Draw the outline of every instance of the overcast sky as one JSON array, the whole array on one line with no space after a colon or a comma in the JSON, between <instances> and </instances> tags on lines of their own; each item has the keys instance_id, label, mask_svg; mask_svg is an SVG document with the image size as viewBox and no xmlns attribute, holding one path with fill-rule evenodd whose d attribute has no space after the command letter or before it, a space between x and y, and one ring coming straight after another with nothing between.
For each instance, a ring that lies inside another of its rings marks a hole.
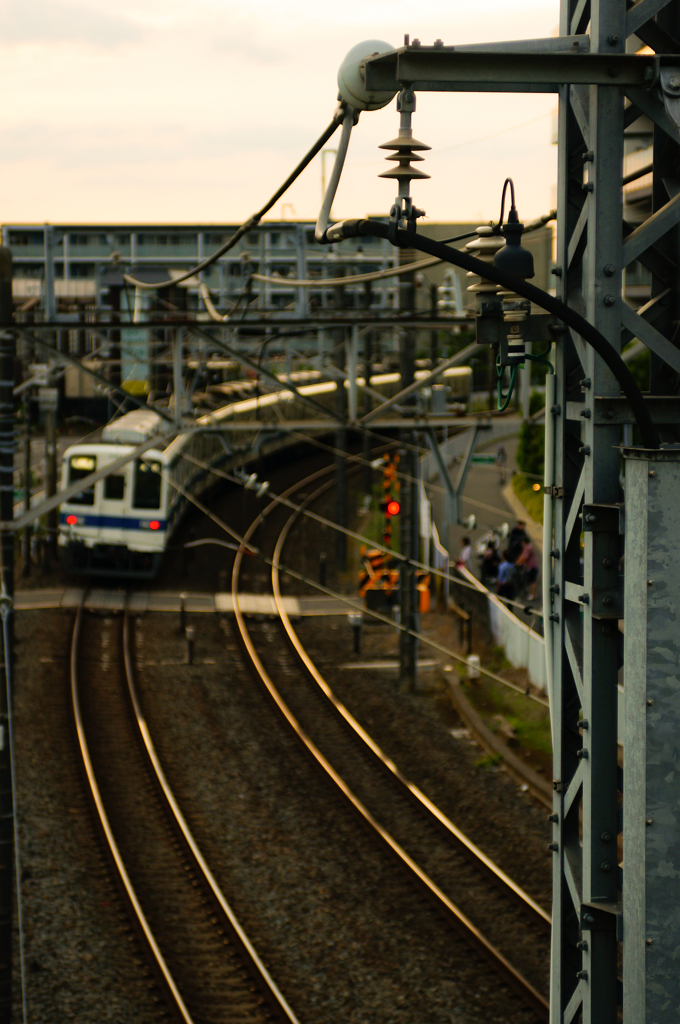
<instances>
[{"instance_id":1,"label":"overcast sky","mask_svg":"<svg viewBox=\"0 0 680 1024\"><path fill-rule=\"evenodd\" d=\"M242 220L263 203L328 123L336 103L338 67L349 47L367 38L400 45L406 32L428 44L441 37L446 44L550 36L557 28L559 0L421 0L416 4L399 0L251 0L231 0L65 0L0 0L0 80L3 100L0 116L0 222L226 222ZM436 220L486 220L497 214L502 183L507 174L515 178L520 216L527 220L548 210L553 200L556 154L550 138L555 96L419 94L413 133L433 148L421 166L433 179L413 186L414 199ZM393 103L382 111L363 114L355 131L334 211L335 217L390 211L395 184L376 176L387 167L378 146L395 136L399 121ZM283 203L291 203L296 217L316 218L322 179L318 158L272 213L281 217Z\"/></svg>"}]
</instances>

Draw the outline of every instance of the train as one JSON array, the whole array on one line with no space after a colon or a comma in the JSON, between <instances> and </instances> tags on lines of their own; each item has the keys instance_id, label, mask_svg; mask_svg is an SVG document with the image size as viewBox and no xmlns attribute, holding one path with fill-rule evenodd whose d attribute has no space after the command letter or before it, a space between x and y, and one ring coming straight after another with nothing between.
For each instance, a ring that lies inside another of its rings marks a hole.
<instances>
[{"instance_id":1,"label":"train","mask_svg":"<svg viewBox=\"0 0 680 1024\"><path fill-rule=\"evenodd\" d=\"M239 470L256 458L300 441L300 435L285 431L285 420L318 418L318 414L292 392L284 389L230 402L196 419L194 426L179 431L165 446L153 447L134 457L135 448L165 430L161 416L151 409L139 409L125 413L102 428L101 439L73 444L63 454L61 485L62 490L126 455L131 457L125 465L61 503L59 511L58 544L62 563L69 573L135 579L152 579L192 496L198 497L216 481L211 469ZM281 377L331 411L334 407L337 381L327 379L317 370ZM471 368L457 367L443 372L451 396L463 409L469 397ZM401 375L389 372L371 377L371 387L386 398L398 393ZM256 389L252 380L223 384L225 395L233 398ZM238 430L238 422L244 421L244 430ZM316 435L325 432L315 427Z\"/></svg>"}]
</instances>

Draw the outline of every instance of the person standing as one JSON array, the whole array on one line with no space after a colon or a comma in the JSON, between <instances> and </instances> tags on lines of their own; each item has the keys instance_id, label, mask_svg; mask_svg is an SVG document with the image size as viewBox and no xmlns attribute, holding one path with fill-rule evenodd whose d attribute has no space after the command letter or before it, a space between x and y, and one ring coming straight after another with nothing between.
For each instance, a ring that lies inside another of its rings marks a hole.
<instances>
[{"instance_id":1,"label":"person standing","mask_svg":"<svg viewBox=\"0 0 680 1024\"><path fill-rule=\"evenodd\" d=\"M471 571L471 562L472 552L471 541L469 537L463 537L461 540L461 551L458 560L457 565L470 571Z\"/></svg>"},{"instance_id":2,"label":"person standing","mask_svg":"<svg viewBox=\"0 0 680 1024\"><path fill-rule=\"evenodd\" d=\"M526 531L526 522L518 519L509 536L508 541L508 549L513 557L513 562L517 560L523 548L524 544L528 539Z\"/></svg>"},{"instance_id":3,"label":"person standing","mask_svg":"<svg viewBox=\"0 0 680 1024\"><path fill-rule=\"evenodd\" d=\"M515 565L523 565L526 575L525 577L527 582L529 591L529 601L535 600L538 571L538 563L534 547L529 538L526 537L520 554L517 559Z\"/></svg>"},{"instance_id":4,"label":"person standing","mask_svg":"<svg viewBox=\"0 0 680 1024\"><path fill-rule=\"evenodd\" d=\"M498 568L497 582L497 592L500 597L504 597L512 601L516 597L516 592L513 578L514 566L510 550L506 549L503 553L503 557Z\"/></svg>"}]
</instances>

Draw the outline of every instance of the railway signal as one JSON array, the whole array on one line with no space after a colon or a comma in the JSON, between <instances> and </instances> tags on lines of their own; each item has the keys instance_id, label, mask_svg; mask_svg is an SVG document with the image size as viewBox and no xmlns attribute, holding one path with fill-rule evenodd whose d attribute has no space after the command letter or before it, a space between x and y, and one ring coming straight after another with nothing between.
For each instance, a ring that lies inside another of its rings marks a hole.
<instances>
[{"instance_id":1,"label":"railway signal","mask_svg":"<svg viewBox=\"0 0 680 1024\"><path fill-rule=\"evenodd\" d=\"M397 468L399 461L399 454L391 456L386 453L383 458L383 497L380 506L384 514L383 537L383 542L386 546L391 547L392 539L392 528L391 519L400 513L400 504L394 495L398 493L400 487Z\"/></svg>"}]
</instances>

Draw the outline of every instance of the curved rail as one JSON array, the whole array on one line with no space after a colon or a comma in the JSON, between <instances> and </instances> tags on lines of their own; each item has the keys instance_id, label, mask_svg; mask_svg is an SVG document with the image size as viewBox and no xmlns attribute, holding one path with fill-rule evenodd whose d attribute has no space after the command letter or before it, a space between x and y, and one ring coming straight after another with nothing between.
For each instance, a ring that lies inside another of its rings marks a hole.
<instances>
[{"instance_id":1,"label":"curved rail","mask_svg":"<svg viewBox=\"0 0 680 1024\"><path fill-rule=\"evenodd\" d=\"M82 621L84 598L77 612L72 639L70 664L71 684L71 696L78 742L87 780L99 822L121 883L156 968L164 983L169 996L185 1024L193 1024L193 1020L188 1011L149 925L130 879L111 828L93 769L83 723L79 695L77 654Z\"/></svg>"},{"instance_id":2,"label":"curved rail","mask_svg":"<svg viewBox=\"0 0 680 1024\"><path fill-rule=\"evenodd\" d=\"M265 967L210 870L179 807L160 763L141 707L134 680L130 620L126 610L123 627L123 657L126 681L134 718L154 780L161 792L172 823L179 832L194 868L213 898L223 923L228 929L252 977L278 1019L284 1024L299 1024L299 1020ZM101 795L88 749L79 697L78 676L78 651L83 609L82 602L76 616L71 651L71 693L79 747L95 809L106 843L136 922L143 936L157 974L161 977L169 997L184 1024L194 1023L142 908L115 839Z\"/></svg>"},{"instance_id":3,"label":"curved rail","mask_svg":"<svg viewBox=\"0 0 680 1024\"><path fill-rule=\"evenodd\" d=\"M296 512L289 518L279 536L272 559L272 584L275 603L283 626L295 651L314 681L339 714L371 752L409 792L419 805L442 826L464 851L501 885L506 892L511 894L540 925L551 927L551 916L462 832L440 810L423 792L403 775L397 766L381 749L336 696L306 651L292 625L281 595L279 570L281 553L291 528L300 513ZM328 485L324 485L299 504L301 509L317 498Z\"/></svg>"},{"instance_id":4,"label":"curved rail","mask_svg":"<svg viewBox=\"0 0 680 1024\"><path fill-rule=\"evenodd\" d=\"M432 899L465 934L496 968L501 968L510 983L543 1019L547 1019L549 1008L546 1000L448 897L379 823L365 806L354 794L306 733L285 703L259 657L245 622L239 600L239 578L244 551L241 546L235 557L232 575L232 595L236 621L245 649L260 679L282 715L308 752L375 834L408 872L415 877ZM264 518L279 503L275 499L254 521L243 536L247 543ZM286 491L284 497L319 477L323 470L306 478Z\"/></svg>"}]
</instances>

